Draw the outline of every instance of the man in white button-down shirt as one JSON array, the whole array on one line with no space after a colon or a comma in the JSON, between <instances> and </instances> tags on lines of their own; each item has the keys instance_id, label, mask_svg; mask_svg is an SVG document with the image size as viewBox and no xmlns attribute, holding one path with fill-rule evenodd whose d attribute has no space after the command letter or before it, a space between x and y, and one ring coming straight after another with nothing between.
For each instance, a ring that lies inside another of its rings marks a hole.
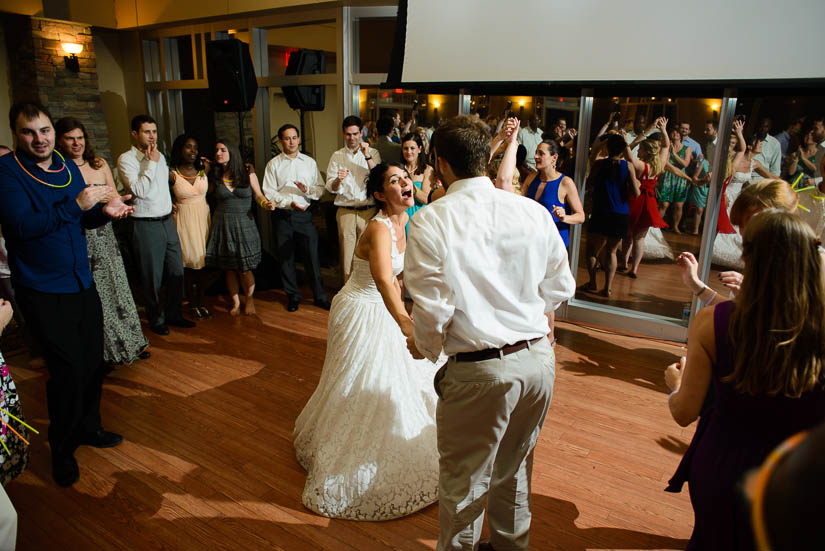
<instances>
[{"instance_id":1,"label":"man in white button-down shirt","mask_svg":"<svg viewBox=\"0 0 825 551\"><path fill-rule=\"evenodd\" d=\"M529 489L534 447L549 407L555 374L555 356L546 337L550 330L545 315L574 294L575 286L564 245L549 212L536 202L496 188L485 175L491 140L483 123L461 115L440 126L433 136L437 173L447 188L446 195L419 211L411 221L406 252L404 279L413 301L414 334L407 341L412 355L436 361L442 349L450 358L436 375L438 444L440 459L439 502L440 528L438 551L473 549L481 533L485 499L491 540L478 548L527 550L530 520Z\"/></svg>"},{"instance_id":2,"label":"man in white button-down shirt","mask_svg":"<svg viewBox=\"0 0 825 551\"><path fill-rule=\"evenodd\" d=\"M282 153L270 160L266 167L262 191L267 200L274 203L275 209L273 214L281 278L288 298L287 311L297 311L302 296L298 287L295 265L295 251L296 235L303 237L302 242L305 246L305 270L312 284L315 305L328 310L330 306L321 276L318 246L318 232L312 222L312 215L309 209L312 200L319 200L324 191L324 183L315 160L299 151L300 137L298 128L291 124L285 124L277 131Z\"/></svg>"},{"instance_id":3,"label":"man in white button-down shirt","mask_svg":"<svg viewBox=\"0 0 825 551\"><path fill-rule=\"evenodd\" d=\"M132 224L132 246L141 275L148 320L153 332L163 335L169 334L168 324L183 327L194 327L194 323L182 317L181 310L184 288L182 254L175 222L171 215L172 203L169 185L169 171L164 157L157 148L157 125L153 118L147 115L137 115L131 121L133 147L118 158L117 165L120 182L134 198L134 212L131 216ZM165 310L160 309L159 293L165 270L167 293Z\"/></svg>"},{"instance_id":4,"label":"man in white button-down shirt","mask_svg":"<svg viewBox=\"0 0 825 551\"><path fill-rule=\"evenodd\" d=\"M354 116L349 116L344 119L342 126L345 143L345 147L333 153L328 164L326 182L326 188L332 193L336 195L335 204L338 208L336 215L339 241L342 283L346 282L351 272L353 255L358 240L376 211L374 200L366 195L366 179L371 169L381 162L380 154L367 143L361 141L362 120Z\"/></svg>"}]
</instances>

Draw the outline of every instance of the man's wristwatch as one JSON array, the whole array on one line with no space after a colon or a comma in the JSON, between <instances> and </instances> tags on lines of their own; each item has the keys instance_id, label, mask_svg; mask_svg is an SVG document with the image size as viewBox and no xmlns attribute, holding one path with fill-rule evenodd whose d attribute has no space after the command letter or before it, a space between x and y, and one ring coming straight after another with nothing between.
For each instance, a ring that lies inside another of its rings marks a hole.
<instances>
[{"instance_id":1,"label":"man's wristwatch","mask_svg":"<svg viewBox=\"0 0 825 551\"><path fill-rule=\"evenodd\" d=\"M364 157L366 161L367 159L367 161L372 160L372 157L370 156L366 156Z\"/></svg>"}]
</instances>

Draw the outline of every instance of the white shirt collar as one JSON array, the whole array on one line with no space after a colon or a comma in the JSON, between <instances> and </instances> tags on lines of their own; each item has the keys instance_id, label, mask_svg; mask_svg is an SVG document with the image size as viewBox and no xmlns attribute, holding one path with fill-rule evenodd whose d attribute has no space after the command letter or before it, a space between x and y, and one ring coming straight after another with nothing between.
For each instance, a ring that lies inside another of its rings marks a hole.
<instances>
[{"instance_id":1,"label":"white shirt collar","mask_svg":"<svg viewBox=\"0 0 825 551\"><path fill-rule=\"evenodd\" d=\"M446 194L462 191L466 189L477 188L483 189L484 188L494 188L493 184L489 177L485 176L478 176L480 177L475 177L457 180L448 186Z\"/></svg>"}]
</instances>

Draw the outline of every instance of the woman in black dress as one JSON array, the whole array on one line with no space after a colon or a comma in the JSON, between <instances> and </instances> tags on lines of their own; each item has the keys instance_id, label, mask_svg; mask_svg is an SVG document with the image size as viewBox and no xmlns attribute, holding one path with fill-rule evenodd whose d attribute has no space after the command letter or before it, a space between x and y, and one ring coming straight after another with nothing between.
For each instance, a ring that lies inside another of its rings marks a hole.
<instances>
[{"instance_id":1,"label":"woman in black dress","mask_svg":"<svg viewBox=\"0 0 825 551\"><path fill-rule=\"evenodd\" d=\"M240 313L239 287L243 290L245 298L244 314L255 314L253 296L255 285L253 270L261 261L261 240L252 211L254 200L270 211L274 208L262 194L259 183L254 171L247 170L237 147L224 140L216 140L215 166L210 187L214 190L215 209L206 250L206 266L226 271L226 283L233 305L229 313L234 316Z\"/></svg>"}]
</instances>

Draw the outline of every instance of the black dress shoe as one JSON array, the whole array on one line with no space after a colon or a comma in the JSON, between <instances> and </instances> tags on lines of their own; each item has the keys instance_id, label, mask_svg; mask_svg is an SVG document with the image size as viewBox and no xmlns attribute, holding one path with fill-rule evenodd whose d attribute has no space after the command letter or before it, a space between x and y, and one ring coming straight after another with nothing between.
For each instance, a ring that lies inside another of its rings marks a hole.
<instances>
[{"instance_id":1,"label":"black dress shoe","mask_svg":"<svg viewBox=\"0 0 825 551\"><path fill-rule=\"evenodd\" d=\"M300 298L289 298L288 300L287 311L290 312L294 312L298 310L300 302Z\"/></svg>"},{"instance_id":2,"label":"black dress shoe","mask_svg":"<svg viewBox=\"0 0 825 551\"><path fill-rule=\"evenodd\" d=\"M143 360L149 359L151 355L149 351L148 350L144 350L139 354L137 355L138 359Z\"/></svg>"},{"instance_id":3,"label":"black dress shoe","mask_svg":"<svg viewBox=\"0 0 825 551\"><path fill-rule=\"evenodd\" d=\"M167 324L177 327L184 328L192 328L196 326L195 322L186 319L182 317L178 319L173 319L167 320Z\"/></svg>"},{"instance_id":4,"label":"black dress shoe","mask_svg":"<svg viewBox=\"0 0 825 551\"><path fill-rule=\"evenodd\" d=\"M479 551L495 551L495 550L489 540L483 539L479 541L478 550Z\"/></svg>"},{"instance_id":5,"label":"black dress shoe","mask_svg":"<svg viewBox=\"0 0 825 551\"><path fill-rule=\"evenodd\" d=\"M162 324L157 324L151 325L150 329L155 333L159 335L169 335L170 331L166 324L160 323Z\"/></svg>"},{"instance_id":6,"label":"black dress shoe","mask_svg":"<svg viewBox=\"0 0 825 551\"><path fill-rule=\"evenodd\" d=\"M317 299L313 302L315 306L325 310L330 310L331 306L330 300L326 299Z\"/></svg>"},{"instance_id":7,"label":"black dress shoe","mask_svg":"<svg viewBox=\"0 0 825 551\"><path fill-rule=\"evenodd\" d=\"M52 470L53 478L58 485L62 487L70 487L79 480L79 469L76 461L73 455L59 457L52 457Z\"/></svg>"},{"instance_id":8,"label":"black dress shoe","mask_svg":"<svg viewBox=\"0 0 825 551\"><path fill-rule=\"evenodd\" d=\"M79 439L78 443L81 445L87 445L98 448L108 448L117 446L123 441L123 437L118 434L100 429L96 432L83 434Z\"/></svg>"}]
</instances>

